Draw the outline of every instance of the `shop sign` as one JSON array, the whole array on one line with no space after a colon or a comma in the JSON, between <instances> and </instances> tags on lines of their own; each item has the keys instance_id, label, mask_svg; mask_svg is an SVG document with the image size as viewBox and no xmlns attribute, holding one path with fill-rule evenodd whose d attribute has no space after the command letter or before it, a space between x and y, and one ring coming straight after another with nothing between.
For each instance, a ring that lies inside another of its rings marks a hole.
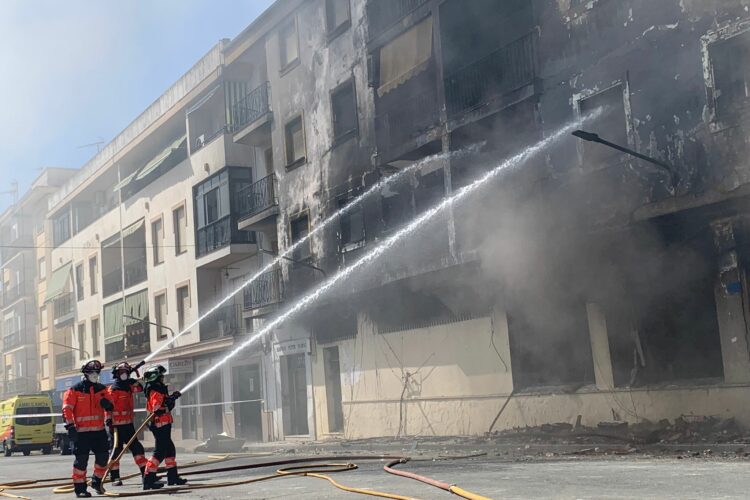
<instances>
[{"instance_id":1,"label":"shop sign","mask_svg":"<svg viewBox=\"0 0 750 500\"><path fill-rule=\"evenodd\" d=\"M274 344L274 348L276 356L289 355L303 353L310 353L310 343L309 339L299 339L297 340L288 341Z\"/></svg>"},{"instance_id":2,"label":"shop sign","mask_svg":"<svg viewBox=\"0 0 750 500\"><path fill-rule=\"evenodd\" d=\"M169 374L191 374L194 372L193 359L169 359L166 364L167 372Z\"/></svg>"}]
</instances>

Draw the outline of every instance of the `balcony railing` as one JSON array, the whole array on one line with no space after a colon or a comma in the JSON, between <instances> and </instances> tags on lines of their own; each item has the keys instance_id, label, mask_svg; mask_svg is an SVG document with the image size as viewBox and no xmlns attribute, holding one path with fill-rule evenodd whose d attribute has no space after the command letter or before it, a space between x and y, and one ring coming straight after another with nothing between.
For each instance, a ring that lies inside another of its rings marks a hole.
<instances>
[{"instance_id":1,"label":"balcony railing","mask_svg":"<svg viewBox=\"0 0 750 500\"><path fill-rule=\"evenodd\" d=\"M260 86L249 92L241 99L234 104L231 109L231 131L236 132L256 121L270 112L270 102L269 98L270 90L270 84L266 82Z\"/></svg>"},{"instance_id":2,"label":"balcony railing","mask_svg":"<svg viewBox=\"0 0 750 500\"><path fill-rule=\"evenodd\" d=\"M24 295L25 291L24 281L21 282L11 287L3 289L3 304L8 305Z\"/></svg>"},{"instance_id":3,"label":"balcony railing","mask_svg":"<svg viewBox=\"0 0 750 500\"><path fill-rule=\"evenodd\" d=\"M219 308L210 314L200 322L200 336L201 340L209 340L234 335L239 332L241 323L241 314L239 305L231 304Z\"/></svg>"},{"instance_id":4,"label":"balcony railing","mask_svg":"<svg viewBox=\"0 0 750 500\"><path fill-rule=\"evenodd\" d=\"M369 0L367 4L367 14L369 22L369 35L370 39L374 39L395 23L419 7L427 2L427 0Z\"/></svg>"},{"instance_id":5,"label":"balcony railing","mask_svg":"<svg viewBox=\"0 0 750 500\"><path fill-rule=\"evenodd\" d=\"M239 231L236 227L236 219L229 215L220 219L201 228L196 231L196 256L200 257L221 248L231 244L248 244L255 243L255 234L245 231ZM232 223L234 218L235 224Z\"/></svg>"},{"instance_id":6,"label":"balcony railing","mask_svg":"<svg viewBox=\"0 0 750 500\"><path fill-rule=\"evenodd\" d=\"M57 373L65 372L73 370L75 359L75 353L72 351L62 353L55 355L55 369Z\"/></svg>"},{"instance_id":7,"label":"balcony railing","mask_svg":"<svg viewBox=\"0 0 750 500\"><path fill-rule=\"evenodd\" d=\"M32 394L38 392L39 388L37 381L31 378L22 377L24 378L13 378L4 382L4 393L6 397L21 394Z\"/></svg>"},{"instance_id":8,"label":"balcony railing","mask_svg":"<svg viewBox=\"0 0 750 500\"><path fill-rule=\"evenodd\" d=\"M536 64L535 33L530 33L495 51L483 58L456 71L445 78L445 87L447 111L449 115L474 109L494 98L501 97L534 81Z\"/></svg>"},{"instance_id":9,"label":"balcony railing","mask_svg":"<svg viewBox=\"0 0 750 500\"><path fill-rule=\"evenodd\" d=\"M237 192L237 199L240 217L247 217L261 212L266 209L279 204L276 197L277 189L277 179L274 173L248 186L244 187Z\"/></svg>"},{"instance_id":10,"label":"balcony railing","mask_svg":"<svg viewBox=\"0 0 750 500\"><path fill-rule=\"evenodd\" d=\"M244 289L244 309L249 310L256 309L274 304L280 303L283 299L283 287L282 282L281 269L276 269L265 273Z\"/></svg>"},{"instance_id":11,"label":"balcony railing","mask_svg":"<svg viewBox=\"0 0 750 500\"><path fill-rule=\"evenodd\" d=\"M33 339L32 332L28 329L17 330L8 332L3 335L2 345L4 350L6 351L23 345L32 343Z\"/></svg>"},{"instance_id":12,"label":"balcony railing","mask_svg":"<svg viewBox=\"0 0 750 500\"><path fill-rule=\"evenodd\" d=\"M54 321L57 323L68 319L72 319L71 317L74 311L75 298L73 292L69 292L60 296L54 300Z\"/></svg>"}]
</instances>

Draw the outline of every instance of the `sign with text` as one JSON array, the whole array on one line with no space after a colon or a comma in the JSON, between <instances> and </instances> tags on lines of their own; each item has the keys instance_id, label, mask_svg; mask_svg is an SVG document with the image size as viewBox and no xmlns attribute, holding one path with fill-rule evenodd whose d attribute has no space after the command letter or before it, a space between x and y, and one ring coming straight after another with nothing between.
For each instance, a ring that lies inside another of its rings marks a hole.
<instances>
[{"instance_id":1,"label":"sign with text","mask_svg":"<svg viewBox=\"0 0 750 500\"><path fill-rule=\"evenodd\" d=\"M193 359L171 359L166 362L167 374L191 374L194 372Z\"/></svg>"},{"instance_id":2,"label":"sign with text","mask_svg":"<svg viewBox=\"0 0 750 500\"><path fill-rule=\"evenodd\" d=\"M310 353L310 343L309 339L300 339L278 343L274 345L275 356L289 355L293 354L306 353Z\"/></svg>"}]
</instances>

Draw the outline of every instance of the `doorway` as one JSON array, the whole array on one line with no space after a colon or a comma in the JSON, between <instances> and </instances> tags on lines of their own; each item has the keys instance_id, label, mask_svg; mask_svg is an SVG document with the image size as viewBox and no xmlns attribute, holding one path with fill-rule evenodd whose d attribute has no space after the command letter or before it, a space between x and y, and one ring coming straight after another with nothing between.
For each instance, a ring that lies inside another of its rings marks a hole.
<instances>
[{"instance_id":1,"label":"doorway","mask_svg":"<svg viewBox=\"0 0 750 500\"><path fill-rule=\"evenodd\" d=\"M215 403L222 403L222 390L221 371L217 370L203 380L199 385L199 396L201 405L211 405L209 406L201 406L200 411L202 431L203 438L205 439L223 432L223 405Z\"/></svg>"},{"instance_id":2,"label":"doorway","mask_svg":"<svg viewBox=\"0 0 750 500\"><path fill-rule=\"evenodd\" d=\"M249 441L258 442L262 441L261 406L261 388L260 369L258 364L236 366L232 368L233 394L234 401L250 401L234 404L235 421L235 436Z\"/></svg>"},{"instance_id":3,"label":"doorway","mask_svg":"<svg viewBox=\"0 0 750 500\"><path fill-rule=\"evenodd\" d=\"M195 391L189 391L181 396L181 406L184 406L180 409L182 436L183 439L198 439L197 428L197 408L193 407L185 408L185 406L197 404Z\"/></svg>"},{"instance_id":4,"label":"doorway","mask_svg":"<svg viewBox=\"0 0 750 500\"><path fill-rule=\"evenodd\" d=\"M324 349L324 365L326 394L328 421L328 428L329 432L343 432L344 425L342 403L340 366L339 359L339 350L338 346L330 347Z\"/></svg>"},{"instance_id":5,"label":"doorway","mask_svg":"<svg viewBox=\"0 0 750 500\"><path fill-rule=\"evenodd\" d=\"M309 434L307 414L307 394L306 357L305 353L280 356L281 365L282 405L284 435L288 436Z\"/></svg>"}]
</instances>

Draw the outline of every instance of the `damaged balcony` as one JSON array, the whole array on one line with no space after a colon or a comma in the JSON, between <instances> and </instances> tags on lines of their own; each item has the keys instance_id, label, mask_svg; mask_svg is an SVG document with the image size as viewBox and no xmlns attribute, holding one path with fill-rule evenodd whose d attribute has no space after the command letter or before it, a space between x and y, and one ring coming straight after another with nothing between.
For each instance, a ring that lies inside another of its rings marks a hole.
<instances>
[{"instance_id":1,"label":"damaged balcony","mask_svg":"<svg viewBox=\"0 0 750 500\"><path fill-rule=\"evenodd\" d=\"M247 93L239 100L231 106L230 122L231 122L230 130L233 134L234 142L260 147L269 144L273 115L270 105L270 82L264 82L263 84Z\"/></svg>"},{"instance_id":2,"label":"damaged balcony","mask_svg":"<svg viewBox=\"0 0 750 500\"><path fill-rule=\"evenodd\" d=\"M245 289L243 293L244 297L243 304L244 310L253 312L249 317L256 317L264 315L274 309L273 307L283 301L284 295L281 268L266 272L262 275Z\"/></svg>"},{"instance_id":3,"label":"damaged balcony","mask_svg":"<svg viewBox=\"0 0 750 500\"><path fill-rule=\"evenodd\" d=\"M212 340L236 335L240 332L242 323L241 320L240 306L236 304L230 304L218 308L203 319L200 323L200 337L201 341Z\"/></svg>"},{"instance_id":4,"label":"damaged balcony","mask_svg":"<svg viewBox=\"0 0 750 500\"><path fill-rule=\"evenodd\" d=\"M278 182L276 174L272 174L238 191L237 198L240 219L238 224L239 230L250 230L269 234L274 239L276 231L276 219L279 213L277 194L278 188Z\"/></svg>"}]
</instances>

